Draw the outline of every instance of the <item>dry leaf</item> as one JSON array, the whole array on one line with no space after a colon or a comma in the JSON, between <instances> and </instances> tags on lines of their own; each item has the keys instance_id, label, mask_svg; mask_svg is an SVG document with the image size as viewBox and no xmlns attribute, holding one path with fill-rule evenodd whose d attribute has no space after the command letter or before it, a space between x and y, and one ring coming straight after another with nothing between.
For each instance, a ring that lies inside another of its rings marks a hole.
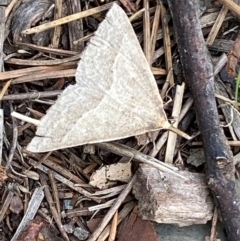
<instances>
[{"instance_id":1,"label":"dry leaf","mask_svg":"<svg viewBox=\"0 0 240 241\"><path fill-rule=\"evenodd\" d=\"M152 72L126 14L117 4L113 4L105 19L101 24L82 55L82 59L79 63L76 74L76 84L67 87L54 105L50 108L45 116L41 120L37 130L36 135L26 149L33 152L44 152L64 148L72 147L89 143L96 143L110 141L127 137L141 134L158 129L163 128L172 130L173 128L169 123L163 108L162 100L159 94L157 85ZM190 138L186 134L185 138Z\"/></svg>"},{"instance_id":2,"label":"dry leaf","mask_svg":"<svg viewBox=\"0 0 240 241\"><path fill-rule=\"evenodd\" d=\"M120 232L118 240L121 241L131 240L132 241L156 241L158 240L155 228L154 227L153 223L147 220L143 220L137 215L136 211L133 211L122 229L122 231Z\"/></svg>"},{"instance_id":3,"label":"dry leaf","mask_svg":"<svg viewBox=\"0 0 240 241\"><path fill-rule=\"evenodd\" d=\"M106 174L106 168L105 166L94 172L90 178L90 180L89 184L94 187L96 187L100 189L106 189L115 185L116 185L116 182L111 181L107 179Z\"/></svg>"},{"instance_id":4,"label":"dry leaf","mask_svg":"<svg viewBox=\"0 0 240 241\"><path fill-rule=\"evenodd\" d=\"M87 225L88 228L91 233L95 231L99 224L101 223L102 219L103 218L94 218L92 219L88 220L90 221L86 221Z\"/></svg>"},{"instance_id":5,"label":"dry leaf","mask_svg":"<svg viewBox=\"0 0 240 241\"><path fill-rule=\"evenodd\" d=\"M5 169L1 164L0 167L0 181L2 182L6 180L7 178L6 171L5 173Z\"/></svg>"},{"instance_id":6,"label":"dry leaf","mask_svg":"<svg viewBox=\"0 0 240 241\"><path fill-rule=\"evenodd\" d=\"M108 180L115 181L128 182L132 176L131 167L131 162L127 162L129 163L117 163L107 166L106 167L106 177Z\"/></svg>"},{"instance_id":7,"label":"dry leaf","mask_svg":"<svg viewBox=\"0 0 240 241\"><path fill-rule=\"evenodd\" d=\"M240 35L235 41L232 46L230 51L229 52L228 56L228 60L226 68L227 71L231 76L236 77L236 66L240 57Z\"/></svg>"},{"instance_id":8,"label":"dry leaf","mask_svg":"<svg viewBox=\"0 0 240 241\"><path fill-rule=\"evenodd\" d=\"M23 232L21 235L16 241L26 241L24 240L38 241L38 239L39 233L44 224L38 216L35 219L30 222L28 226Z\"/></svg>"},{"instance_id":9,"label":"dry leaf","mask_svg":"<svg viewBox=\"0 0 240 241\"><path fill-rule=\"evenodd\" d=\"M100 189L105 189L110 187L117 183L115 182L118 181L125 182L127 183L130 179L132 175L131 168L131 162L127 162L129 163L118 163L101 167L100 169L93 173L90 179L90 185L97 187Z\"/></svg>"}]
</instances>

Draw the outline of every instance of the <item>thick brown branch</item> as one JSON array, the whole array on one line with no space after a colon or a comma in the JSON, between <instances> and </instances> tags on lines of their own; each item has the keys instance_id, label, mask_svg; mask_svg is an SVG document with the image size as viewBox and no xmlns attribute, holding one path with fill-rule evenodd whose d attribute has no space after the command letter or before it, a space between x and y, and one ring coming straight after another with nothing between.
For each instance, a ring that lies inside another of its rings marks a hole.
<instances>
[{"instance_id":1,"label":"thick brown branch","mask_svg":"<svg viewBox=\"0 0 240 241\"><path fill-rule=\"evenodd\" d=\"M198 1L194 0L190 1L186 0L177 1L173 0L168 0L169 5L173 20L177 42L185 76L187 83L190 87L194 98L194 102L199 126L201 132L204 145L204 149L207 166L208 184L217 200L231 241L240 241L240 204L236 193L234 173L233 156L227 143L226 138L219 124L219 119L214 94L214 82L213 67L206 47L197 13Z\"/></svg>"}]
</instances>

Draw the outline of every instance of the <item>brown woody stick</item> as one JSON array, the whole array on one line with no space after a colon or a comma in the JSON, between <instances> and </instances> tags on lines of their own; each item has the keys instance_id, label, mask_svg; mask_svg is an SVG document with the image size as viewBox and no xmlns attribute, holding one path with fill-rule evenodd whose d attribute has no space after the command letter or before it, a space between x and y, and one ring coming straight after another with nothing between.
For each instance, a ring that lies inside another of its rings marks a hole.
<instances>
[{"instance_id":1,"label":"brown woody stick","mask_svg":"<svg viewBox=\"0 0 240 241\"><path fill-rule=\"evenodd\" d=\"M234 173L233 157L225 136L219 124L219 119L214 94L214 82L213 67L209 57L204 39L202 33L197 11L198 4L197 0L188 1L188 0L177 1L173 0L168 0L169 5L173 20L177 42L186 80L192 91L199 126L202 136L206 162L207 164L207 174L209 186L217 200L231 241L240 241L240 216L239 201L236 192Z\"/></svg>"}]
</instances>

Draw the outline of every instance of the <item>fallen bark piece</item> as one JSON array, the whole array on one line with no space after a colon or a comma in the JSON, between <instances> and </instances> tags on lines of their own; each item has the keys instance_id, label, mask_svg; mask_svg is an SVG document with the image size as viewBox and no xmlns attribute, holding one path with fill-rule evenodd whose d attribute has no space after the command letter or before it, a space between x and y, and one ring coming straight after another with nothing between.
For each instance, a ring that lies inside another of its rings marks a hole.
<instances>
[{"instance_id":1,"label":"fallen bark piece","mask_svg":"<svg viewBox=\"0 0 240 241\"><path fill-rule=\"evenodd\" d=\"M29 28L33 25L40 21L49 8L53 2L54 1L48 0L41 0L37 1L33 0L28 0L30 1L25 1L18 9L15 14L13 18L11 29L13 34L13 38L14 42L22 41L22 39L21 32L24 30Z\"/></svg>"},{"instance_id":2,"label":"fallen bark piece","mask_svg":"<svg viewBox=\"0 0 240 241\"><path fill-rule=\"evenodd\" d=\"M143 53L140 45L129 20L126 14L117 4L113 4L105 19L101 24L82 55L76 73L76 84L67 87L54 105L50 108L45 116L41 120L37 129L36 135L26 149L32 152L44 152L64 148L72 147L89 143L97 143L115 140L141 134L163 128L173 131L189 139L189 136L174 127L168 122L167 117L163 109L163 103L158 91L158 88L150 67Z\"/></svg>"},{"instance_id":3,"label":"fallen bark piece","mask_svg":"<svg viewBox=\"0 0 240 241\"><path fill-rule=\"evenodd\" d=\"M213 212L213 203L210 196L210 191L207 185L206 176L203 174L193 173L186 171L178 171L189 180L185 180L168 173L164 173L148 165L141 165L138 171L136 180L133 186L133 193L138 201L139 209L139 215L144 219L162 223L175 224L181 227L196 224L204 224L212 218Z\"/></svg>"}]
</instances>

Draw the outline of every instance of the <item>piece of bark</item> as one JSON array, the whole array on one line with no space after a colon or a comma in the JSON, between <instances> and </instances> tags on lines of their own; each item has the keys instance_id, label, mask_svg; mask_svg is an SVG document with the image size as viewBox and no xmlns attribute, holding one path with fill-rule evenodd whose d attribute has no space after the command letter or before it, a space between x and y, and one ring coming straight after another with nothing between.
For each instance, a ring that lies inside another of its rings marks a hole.
<instances>
[{"instance_id":1,"label":"piece of bark","mask_svg":"<svg viewBox=\"0 0 240 241\"><path fill-rule=\"evenodd\" d=\"M169 5L173 20L175 30L176 38L186 80L191 89L194 101L199 128L202 135L204 151L207 165L207 170L208 184L218 202L223 219L225 223L228 234L231 241L237 241L240 237L240 218L239 199L236 192L233 159L231 151L223 132L220 126L216 103L214 96L214 81L213 68L205 43L197 13L198 4L196 0L190 1L185 0L181 1L168 0Z\"/></svg>"},{"instance_id":2,"label":"piece of bark","mask_svg":"<svg viewBox=\"0 0 240 241\"><path fill-rule=\"evenodd\" d=\"M68 23L69 31L70 49L74 51L77 51L82 52L84 48L84 42L80 42L76 44L72 43L75 41L79 39L84 37L83 26L83 19L79 19L72 22ZM77 0L68 0L69 15L72 14L74 14L82 11L81 4L81 2Z\"/></svg>"},{"instance_id":3,"label":"piece of bark","mask_svg":"<svg viewBox=\"0 0 240 241\"><path fill-rule=\"evenodd\" d=\"M139 214L143 219L163 223L175 224L179 226L186 226L194 224L203 224L210 220L212 217L213 204L210 195L210 191L207 186L206 177L204 174L195 173L191 173L187 171L178 171L189 180L184 180L168 173L164 173L148 165L141 165L137 173L137 177L133 187L133 192L138 201L139 210Z\"/></svg>"},{"instance_id":4,"label":"piece of bark","mask_svg":"<svg viewBox=\"0 0 240 241\"><path fill-rule=\"evenodd\" d=\"M210 46L208 46L209 50L211 50L219 52L227 52L225 53L229 52L229 49L230 51L232 44L233 46L234 41L230 40L220 39L215 39L214 43Z\"/></svg>"},{"instance_id":5,"label":"piece of bark","mask_svg":"<svg viewBox=\"0 0 240 241\"><path fill-rule=\"evenodd\" d=\"M16 12L13 19L11 27L11 29L13 36L13 41L16 42L20 42L24 39L27 40L21 34L22 31L29 28L33 25L34 25L39 21L40 21L43 16L49 8L53 2L52 0L41 0L37 1L33 0L28 0L30 1L23 2Z\"/></svg>"},{"instance_id":6,"label":"piece of bark","mask_svg":"<svg viewBox=\"0 0 240 241\"><path fill-rule=\"evenodd\" d=\"M10 0L1 0L0 5L1 6L5 6L9 4Z\"/></svg>"}]
</instances>

